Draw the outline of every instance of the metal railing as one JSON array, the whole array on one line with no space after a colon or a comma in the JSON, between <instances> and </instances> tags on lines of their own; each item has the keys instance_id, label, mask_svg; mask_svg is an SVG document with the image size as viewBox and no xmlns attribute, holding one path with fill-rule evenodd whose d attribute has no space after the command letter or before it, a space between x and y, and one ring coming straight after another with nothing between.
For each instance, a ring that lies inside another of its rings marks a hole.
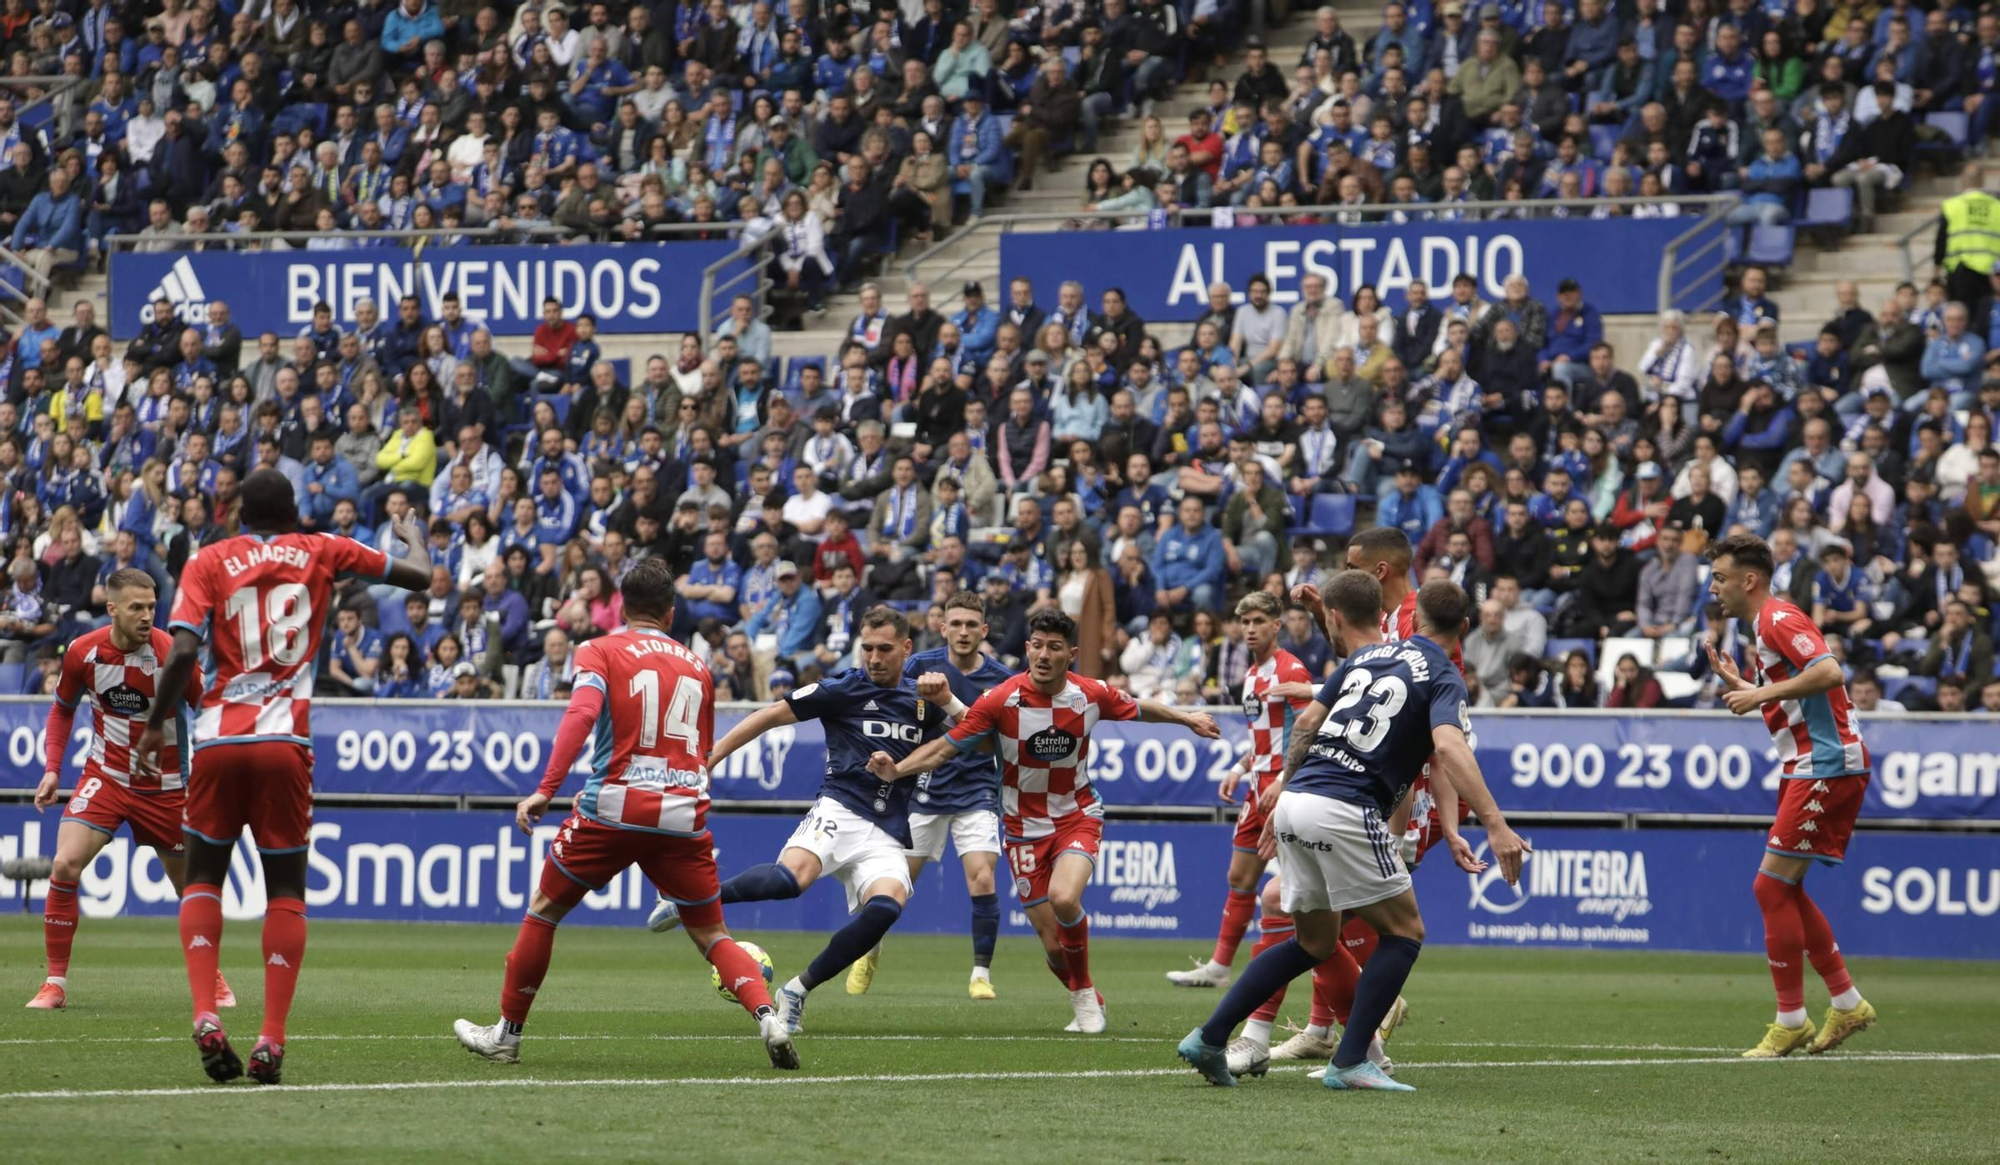
<instances>
[{"instance_id":1,"label":"metal railing","mask_svg":"<svg viewBox=\"0 0 2000 1165\"><path fill-rule=\"evenodd\" d=\"M717 317L727 317L729 304L737 295L750 295L756 318L763 319L769 314L768 295L773 283L768 270L767 253L773 251L781 236L779 232L772 231L750 242L728 256L709 265L703 269L697 303L697 332L705 345L713 334Z\"/></svg>"},{"instance_id":2,"label":"metal railing","mask_svg":"<svg viewBox=\"0 0 2000 1165\"><path fill-rule=\"evenodd\" d=\"M1921 250L1913 254L1911 245L1920 239L1928 240L1934 238L1942 218L1942 213L1930 217L1898 238L1897 248L1901 256L1905 280L1924 287L1937 272L1934 248L1926 242Z\"/></svg>"},{"instance_id":3,"label":"metal railing","mask_svg":"<svg viewBox=\"0 0 2000 1165\"><path fill-rule=\"evenodd\" d=\"M1658 278L1657 299L1659 311L1679 310L1690 313L1701 313L1721 302L1726 292L1721 278L1732 259L1726 250L1730 234L1724 218L1740 199L1736 193L1704 196L1705 210L1698 220L1663 247ZM1701 297L1690 302L1683 302L1688 295Z\"/></svg>"},{"instance_id":4,"label":"metal railing","mask_svg":"<svg viewBox=\"0 0 2000 1165\"><path fill-rule=\"evenodd\" d=\"M1675 243L1682 244L1704 230L1714 231L1714 248L1721 247L1721 231L1713 229L1741 197L1734 193L1663 198L1624 197L1581 200L1542 199L1509 201L1491 200L1444 204L1371 203L1352 206L1319 205L1291 207L1181 209L1168 213L1169 228L1204 225L1219 211L1226 211L1234 222L1268 219L1279 221L1356 214L1380 221L1399 215L1411 222L1438 221L1501 221L1521 217L1539 218L1556 209L1589 212L1605 205L1632 208L1670 203L1680 207L1682 217L1699 212L1699 221ZM1156 213L1150 210L1104 212L1079 210L992 214L930 245L902 264L907 280L946 284L966 268L996 266L1002 238L1007 234L1033 225L1089 220L1129 223L1145 223ZM1675 267L1671 245L1662 265L1662 293L1668 289L1666 277ZM1714 294L1718 302L1723 293L1718 279ZM1710 248L1704 247L1692 259L1704 258ZM1711 273L1720 275L1721 263Z\"/></svg>"}]
</instances>

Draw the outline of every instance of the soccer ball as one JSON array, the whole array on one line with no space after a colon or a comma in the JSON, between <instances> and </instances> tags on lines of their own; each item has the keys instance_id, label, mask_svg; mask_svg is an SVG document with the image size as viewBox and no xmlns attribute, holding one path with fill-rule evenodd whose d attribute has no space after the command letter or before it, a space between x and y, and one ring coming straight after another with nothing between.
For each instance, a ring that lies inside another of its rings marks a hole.
<instances>
[{"instance_id":1,"label":"soccer ball","mask_svg":"<svg viewBox=\"0 0 2000 1165\"><path fill-rule=\"evenodd\" d=\"M767 952L759 946L751 942L743 940L736 940L736 945L759 965L764 980L767 986L774 981L775 969L773 961ZM738 1002L737 996L723 983L719 968L711 967L711 983L719 995L725 1000L732 1003Z\"/></svg>"}]
</instances>

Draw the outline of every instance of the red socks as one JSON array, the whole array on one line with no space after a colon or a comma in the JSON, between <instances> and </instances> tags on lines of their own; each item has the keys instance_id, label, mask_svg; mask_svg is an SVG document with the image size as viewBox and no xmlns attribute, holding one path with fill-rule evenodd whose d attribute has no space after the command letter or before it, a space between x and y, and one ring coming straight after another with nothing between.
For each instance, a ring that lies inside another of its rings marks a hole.
<instances>
[{"instance_id":1,"label":"red socks","mask_svg":"<svg viewBox=\"0 0 2000 1165\"><path fill-rule=\"evenodd\" d=\"M1309 1022L1318 1027L1330 1027L1336 1022L1345 1026L1353 1008L1361 967L1344 946L1314 968L1312 999Z\"/></svg>"},{"instance_id":2,"label":"red socks","mask_svg":"<svg viewBox=\"0 0 2000 1165\"><path fill-rule=\"evenodd\" d=\"M1799 904L1803 897L1797 885L1761 871L1755 879L1754 894L1763 915L1767 956L1776 992L1777 1009L1781 1012L1803 1011L1804 1006L1803 979L1803 955L1806 942Z\"/></svg>"},{"instance_id":3,"label":"red socks","mask_svg":"<svg viewBox=\"0 0 2000 1165\"><path fill-rule=\"evenodd\" d=\"M1824 981L1831 995L1838 996L1852 989L1853 984L1828 921L1801 886L1794 887L1794 896L1801 922L1801 931L1807 956L1815 970Z\"/></svg>"},{"instance_id":4,"label":"red socks","mask_svg":"<svg viewBox=\"0 0 2000 1165\"><path fill-rule=\"evenodd\" d=\"M1058 919L1059 939L1068 969L1067 983L1070 990L1075 991L1093 987L1088 966L1088 911L1080 910L1076 918L1068 922Z\"/></svg>"},{"instance_id":5,"label":"red socks","mask_svg":"<svg viewBox=\"0 0 2000 1165\"><path fill-rule=\"evenodd\" d=\"M515 1025L523 1024L548 970L556 928L556 924L530 912L524 917L514 945L507 957L500 1008L504 1020ZM761 990L762 979L759 971L757 981Z\"/></svg>"},{"instance_id":6,"label":"red socks","mask_svg":"<svg viewBox=\"0 0 2000 1165\"><path fill-rule=\"evenodd\" d=\"M1220 966L1230 966L1256 911L1257 901L1255 892L1232 888L1228 892L1217 941L1210 961Z\"/></svg>"},{"instance_id":7,"label":"red socks","mask_svg":"<svg viewBox=\"0 0 2000 1165\"><path fill-rule=\"evenodd\" d=\"M1380 942L1379 934L1363 919L1356 917L1349 920L1342 929L1341 940L1343 946L1358 967L1365 967Z\"/></svg>"},{"instance_id":8,"label":"red socks","mask_svg":"<svg viewBox=\"0 0 2000 1165\"><path fill-rule=\"evenodd\" d=\"M79 915L77 896L78 883L50 880L45 903L45 941L48 977L66 977Z\"/></svg>"},{"instance_id":9,"label":"red socks","mask_svg":"<svg viewBox=\"0 0 2000 1165\"><path fill-rule=\"evenodd\" d=\"M281 1046L285 1041L286 1023L295 992L306 945L307 931L304 902L296 898L271 898L267 904L262 934L265 981L265 1005L260 1038Z\"/></svg>"},{"instance_id":10,"label":"red socks","mask_svg":"<svg viewBox=\"0 0 2000 1165\"><path fill-rule=\"evenodd\" d=\"M719 974L722 982L735 996L740 1005L754 1017L759 1009L772 1006L761 966L753 959L731 938L725 935L710 946L705 956ZM545 955L543 961L544 968L547 960Z\"/></svg>"},{"instance_id":11,"label":"red socks","mask_svg":"<svg viewBox=\"0 0 2000 1165\"><path fill-rule=\"evenodd\" d=\"M1295 928L1290 916L1267 916L1260 922L1260 937L1250 950L1252 959L1266 950L1293 937ZM1252 1020L1268 1023L1274 1022L1286 994L1286 989L1281 987L1252 1014Z\"/></svg>"},{"instance_id":12,"label":"red socks","mask_svg":"<svg viewBox=\"0 0 2000 1165\"><path fill-rule=\"evenodd\" d=\"M216 1013L215 992L223 918L220 888L212 884L189 884L184 889L180 903L179 918L180 939L195 1015Z\"/></svg>"},{"instance_id":13,"label":"red socks","mask_svg":"<svg viewBox=\"0 0 2000 1165\"><path fill-rule=\"evenodd\" d=\"M1045 949L1045 956L1046 964L1051 973L1064 985L1065 989L1069 989L1070 977L1067 961L1061 951L1050 952Z\"/></svg>"}]
</instances>

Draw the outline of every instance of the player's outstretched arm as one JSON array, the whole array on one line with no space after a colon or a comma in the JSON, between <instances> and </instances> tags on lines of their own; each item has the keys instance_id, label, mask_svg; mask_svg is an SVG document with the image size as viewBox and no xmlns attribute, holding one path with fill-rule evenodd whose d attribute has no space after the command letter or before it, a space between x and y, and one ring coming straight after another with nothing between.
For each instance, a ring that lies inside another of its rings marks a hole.
<instances>
[{"instance_id":1,"label":"player's outstretched arm","mask_svg":"<svg viewBox=\"0 0 2000 1165\"><path fill-rule=\"evenodd\" d=\"M394 521L392 529L405 548L405 557L389 559L386 583L410 591L421 591L429 586L431 574L427 540L423 529L410 514Z\"/></svg>"},{"instance_id":2,"label":"player's outstretched arm","mask_svg":"<svg viewBox=\"0 0 2000 1165\"><path fill-rule=\"evenodd\" d=\"M155 688L157 694L150 709L145 728L133 749L133 761L136 771L147 774L157 773L158 754L164 742L164 727L167 721L179 713L196 672L201 639L197 633L185 627L177 627L172 633L172 646L156 679Z\"/></svg>"},{"instance_id":3,"label":"player's outstretched arm","mask_svg":"<svg viewBox=\"0 0 2000 1165\"><path fill-rule=\"evenodd\" d=\"M1739 715L1758 710L1765 705L1797 700L1826 693L1842 685L1845 681L1843 670L1838 662L1828 655L1799 674L1770 685L1732 690L1724 695L1725 702L1731 711Z\"/></svg>"},{"instance_id":4,"label":"player's outstretched arm","mask_svg":"<svg viewBox=\"0 0 2000 1165\"><path fill-rule=\"evenodd\" d=\"M707 759L707 766L712 771L719 767L729 755L773 728L798 723L797 714L787 701L779 700L753 713L742 720L717 743Z\"/></svg>"},{"instance_id":5,"label":"player's outstretched arm","mask_svg":"<svg viewBox=\"0 0 2000 1165\"><path fill-rule=\"evenodd\" d=\"M1475 756L1461 729L1452 724L1440 724L1431 729L1437 765L1441 765L1445 777L1487 830L1489 849L1509 885L1517 885L1522 862L1532 847L1516 834L1506 822L1480 773Z\"/></svg>"},{"instance_id":6,"label":"player's outstretched arm","mask_svg":"<svg viewBox=\"0 0 2000 1165\"><path fill-rule=\"evenodd\" d=\"M1212 716L1204 712L1186 712L1151 700L1141 699L1139 703L1139 721L1175 724L1186 728L1205 739L1215 739L1219 737L1219 727Z\"/></svg>"},{"instance_id":7,"label":"player's outstretched arm","mask_svg":"<svg viewBox=\"0 0 2000 1165\"><path fill-rule=\"evenodd\" d=\"M891 782L920 774L931 770L960 751L959 746L946 735L941 735L921 745L898 763L887 752L877 751L870 756L869 768L881 781Z\"/></svg>"},{"instance_id":8,"label":"player's outstretched arm","mask_svg":"<svg viewBox=\"0 0 2000 1165\"><path fill-rule=\"evenodd\" d=\"M552 745L549 761L538 789L517 804L515 821L524 834L532 833L533 826L544 814L583 750L603 708L605 691L599 686L601 680L593 673L579 673L580 682L574 689Z\"/></svg>"}]
</instances>

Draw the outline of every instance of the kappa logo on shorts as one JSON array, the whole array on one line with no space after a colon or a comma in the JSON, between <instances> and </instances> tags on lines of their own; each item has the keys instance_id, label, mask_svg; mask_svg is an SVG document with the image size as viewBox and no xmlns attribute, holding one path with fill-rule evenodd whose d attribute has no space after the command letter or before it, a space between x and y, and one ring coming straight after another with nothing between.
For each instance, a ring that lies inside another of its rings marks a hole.
<instances>
[{"instance_id":1,"label":"kappa logo on shorts","mask_svg":"<svg viewBox=\"0 0 2000 1165\"><path fill-rule=\"evenodd\" d=\"M1024 741L1027 756L1036 760L1050 761L1066 759L1075 753L1078 742L1076 735L1061 729L1052 727L1033 734Z\"/></svg>"}]
</instances>

